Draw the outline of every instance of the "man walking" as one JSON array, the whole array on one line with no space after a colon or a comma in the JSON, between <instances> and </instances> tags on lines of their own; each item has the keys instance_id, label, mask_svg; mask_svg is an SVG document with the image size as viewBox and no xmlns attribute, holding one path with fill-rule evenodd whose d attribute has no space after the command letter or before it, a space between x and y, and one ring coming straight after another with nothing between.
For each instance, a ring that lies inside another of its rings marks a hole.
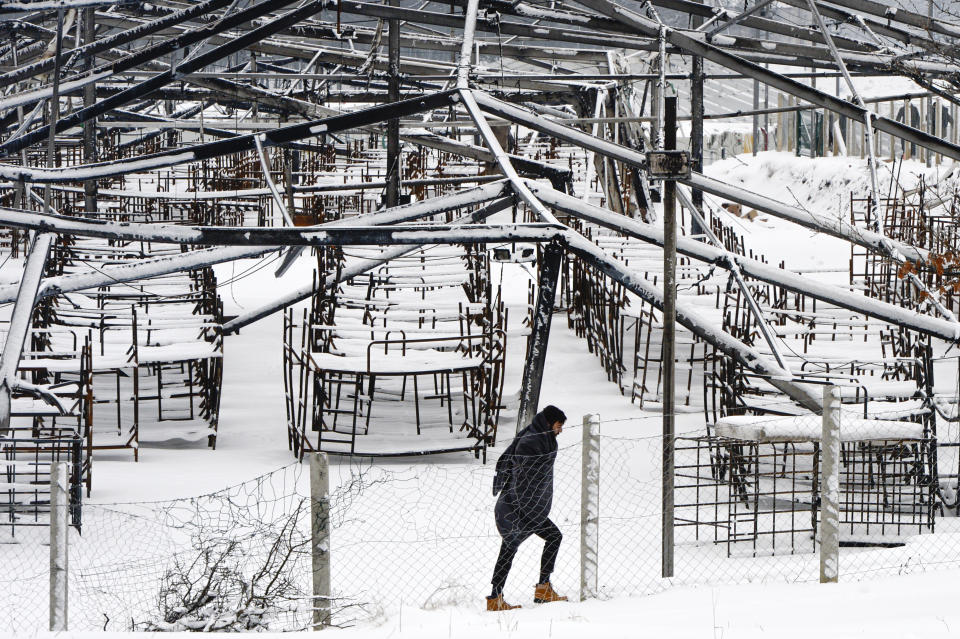
<instances>
[{"instance_id":1,"label":"man walking","mask_svg":"<svg viewBox=\"0 0 960 639\"><path fill-rule=\"evenodd\" d=\"M531 424L520 431L498 460L493 488L493 495L500 494L495 507L495 519L502 541L492 580L492 593L487 599L487 611L508 610L521 607L505 603L503 589L515 555L521 543L533 534L544 539L540 576L534 595L534 603L542 603L568 600L553 591L550 580L562 538L560 530L549 518L553 494L553 470L558 448L557 439L566 420L565 413L553 406L548 406L535 416Z\"/></svg>"}]
</instances>

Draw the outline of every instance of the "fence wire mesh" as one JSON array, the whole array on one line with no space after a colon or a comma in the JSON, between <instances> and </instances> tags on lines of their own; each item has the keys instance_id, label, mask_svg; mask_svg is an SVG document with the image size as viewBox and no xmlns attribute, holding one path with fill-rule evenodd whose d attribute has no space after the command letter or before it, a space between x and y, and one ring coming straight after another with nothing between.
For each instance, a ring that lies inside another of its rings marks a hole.
<instances>
[{"instance_id":1,"label":"fence wire mesh","mask_svg":"<svg viewBox=\"0 0 960 639\"><path fill-rule=\"evenodd\" d=\"M661 578L661 501L663 441L659 414L637 418L600 421L597 438L599 502L596 507L596 555L597 595L602 598L655 592L679 584L816 581L819 575L822 417L812 415L792 417L727 417L707 427L682 431L675 439L674 577ZM310 628L312 613L309 474L304 465L293 464L234 487L185 500L84 505L82 529L70 528L69 605L71 630L294 630ZM452 458L421 463L365 461L330 459L332 624L346 626L387 618L408 607L482 606L502 539L494 519L493 482L497 466ZM859 579L960 565L956 506L944 502L956 494L956 481L936 481L938 459L944 466L957 450L937 447L927 423L897 421L844 408L838 412L840 439L837 487L840 510L840 579ZM47 627L49 536L44 527L15 527L0 543L0 558L8 569L0 579L0 624L8 632L34 631ZM550 516L564 536L552 581L555 590L576 600L580 592L584 469L582 426L569 422L556 450ZM539 576L542 542L534 537L520 546L504 592L506 600L528 604Z\"/></svg>"}]
</instances>

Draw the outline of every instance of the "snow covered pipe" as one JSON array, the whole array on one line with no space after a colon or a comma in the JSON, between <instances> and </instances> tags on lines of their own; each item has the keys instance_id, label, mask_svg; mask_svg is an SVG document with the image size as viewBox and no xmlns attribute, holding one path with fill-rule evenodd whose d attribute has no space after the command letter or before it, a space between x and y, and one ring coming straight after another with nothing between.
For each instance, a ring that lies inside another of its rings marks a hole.
<instances>
[{"instance_id":1,"label":"snow covered pipe","mask_svg":"<svg viewBox=\"0 0 960 639\"><path fill-rule=\"evenodd\" d=\"M500 144L481 110L474 100L472 92L468 89L460 89L459 94L464 106L473 120L484 142L493 155L497 164L508 180L513 190L517 195L536 215L540 221L555 224L560 224L551 212L533 196L526 184L519 176Z\"/></svg>"},{"instance_id":2,"label":"snow covered pipe","mask_svg":"<svg viewBox=\"0 0 960 639\"><path fill-rule=\"evenodd\" d=\"M456 87L463 89L468 89L469 74L472 68L472 60L478 10L479 4L479 0L468 0L464 21L463 34L460 53L457 62L457 80Z\"/></svg>"},{"instance_id":3,"label":"snow covered pipe","mask_svg":"<svg viewBox=\"0 0 960 639\"><path fill-rule=\"evenodd\" d=\"M335 221L309 227L190 227L162 224L114 222L44 214L0 207L0 224L14 228L117 240L142 241L177 244L263 246L326 245L330 240L329 233L354 235L362 242L363 229L380 228L377 234L391 230L386 227L486 202L509 194L506 181L499 181L374 213ZM423 227L393 227L399 231L425 230ZM433 225L437 229L445 225Z\"/></svg>"},{"instance_id":4,"label":"snow covered pipe","mask_svg":"<svg viewBox=\"0 0 960 639\"><path fill-rule=\"evenodd\" d=\"M678 252L692 258L730 270L730 260L747 276L887 322L952 342L960 341L960 327L955 323L871 298L833 285L818 282L784 269L779 268L688 238L678 238ZM539 200L568 214L662 247L664 238L662 229L609 211L531 181L527 183Z\"/></svg>"},{"instance_id":5,"label":"snow covered pipe","mask_svg":"<svg viewBox=\"0 0 960 639\"><path fill-rule=\"evenodd\" d=\"M51 277L43 280L37 296L44 297L117 283L149 278L176 272L201 268L215 264L240 259L258 257L282 247L278 246L258 246L254 247L221 247L197 250L177 255L158 257L120 265L104 267L96 271ZM424 209L424 203L416 203L347 220L339 220L328 224L342 225L360 220L367 224L379 224L396 223L459 208L470 204L468 190L430 200L430 206ZM0 303L8 303L17 299L18 284L0 286ZM446 204L438 207L437 199L447 199ZM485 191L493 200L497 191ZM500 181L501 189L506 188L506 181ZM512 198L508 198L507 203L512 202Z\"/></svg>"},{"instance_id":6,"label":"snow covered pipe","mask_svg":"<svg viewBox=\"0 0 960 639\"><path fill-rule=\"evenodd\" d=\"M808 389L792 380L793 376L764 355L725 332L708 319L702 316L685 302L678 300L676 305L677 321L691 332L747 368L766 377L769 383L805 408L817 414L821 412L821 400ZM654 286L639 273L633 271L625 264L607 254L595 244L570 230L564 237L569 249L654 307L662 310L664 300L662 291Z\"/></svg>"},{"instance_id":7,"label":"snow covered pipe","mask_svg":"<svg viewBox=\"0 0 960 639\"><path fill-rule=\"evenodd\" d=\"M11 395L15 382L17 368L21 358L26 338L30 330L33 312L47 259L55 235L49 233L36 233L26 260L8 330L0 358L0 434L6 433L10 426L11 413Z\"/></svg>"},{"instance_id":8,"label":"snow covered pipe","mask_svg":"<svg viewBox=\"0 0 960 639\"><path fill-rule=\"evenodd\" d=\"M343 226L304 230L292 227L272 228L250 227L229 228L221 227L198 228L189 240L158 236L145 236L138 231L76 230L62 231L74 235L119 240L182 244L186 243L228 246L319 246L417 244L450 244L504 242L544 242L555 238L567 227L557 224L537 222L484 225L456 226L445 224L426 224L410 226L389 225L373 226ZM33 223L11 223L0 221L0 223L17 228L32 228L54 231L55 227L44 221ZM0 213L0 220L6 217Z\"/></svg>"}]
</instances>

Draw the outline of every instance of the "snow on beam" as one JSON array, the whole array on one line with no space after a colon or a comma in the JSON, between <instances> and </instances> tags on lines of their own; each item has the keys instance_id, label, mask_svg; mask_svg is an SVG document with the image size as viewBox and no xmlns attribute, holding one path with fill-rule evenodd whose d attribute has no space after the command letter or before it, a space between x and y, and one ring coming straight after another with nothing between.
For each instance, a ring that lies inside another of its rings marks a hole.
<instances>
[{"instance_id":1,"label":"snow on beam","mask_svg":"<svg viewBox=\"0 0 960 639\"><path fill-rule=\"evenodd\" d=\"M26 338L30 330L33 312L47 259L54 236L48 233L39 233L35 236L24 266L23 274L18 288L18 292L9 327L0 357L0 434L5 433L10 426L11 410L11 394L15 381L17 368L21 358Z\"/></svg>"},{"instance_id":2,"label":"snow on beam","mask_svg":"<svg viewBox=\"0 0 960 639\"><path fill-rule=\"evenodd\" d=\"M818 414L821 409L821 401L816 394L792 381L792 375L762 354L713 325L709 319L702 316L682 300L676 300L676 320L691 332L752 371L767 376L769 383L805 408ZM662 310L664 299L662 291L654 286L639 273L633 271L625 264L607 254L595 244L570 230L565 237L569 249L654 307Z\"/></svg>"},{"instance_id":3,"label":"snow on beam","mask_svg":"<svg viewBox=\"0 0 960 639\"><path fill-rule=\"evenodd\" d=\"M831 0L832 3L846 8L880 17L887 21L900 22L924 31L933 31L954 38L960 38L960 24L949 22L941 16L935 19L918 13L912 12L901 7L892 7L887 4L873 0Z\"/></svg>"},{"instance_id":4,"label":"snow on beam","mask_svg":"<svg viewBox=\"0 0 960 639\"><path fill-rule=\"evenodd\" d=\"M162 243L212 244L224 246L326 246L416 244L462 244L523 241L534 242L549 241L565 228L561 225L548 223L453 226L445 224L420 224L412 226L369 226L359 225L309 228L217 227L197 227L187 239L159 234L146 234L140 230L72 228L62 231L45 220L23 223L6 221L0 212L0 224L25 229L40 229L89 237L97 237L114 240L143 241Z\"/></svg>"},{"instance_id":5,"label":"snow on beam","mask_svg":"<svg viewBox=\"0 0 960 639\"><path fill-rule=\"evenodd\" d=\"M408 133L401 133L402 140L427 148L438 150L465 157L486 162L494 162L495 158L492 152L483 147L457 140L440 136L425 129L408 131ZM567 181L571 180L571 169L532 159L510 154L506 154L512 164L519 172L546 177L553 182Z\"/></svg>"},{"instance_id":6,"label":"snow on beam","mask_svg":"<svg viewBox=\"0 0 960 639\"><path fill-rule=\"evenodd\" d=\"M691 178L679 181L689 186L745 205L816 231L822 232L880 253L885 253L885 245L893 246L907 259L915 261L926 258L927 252L898 241L892 240L881 234L849 224L837 219L831 219L716 180L695 172ZM473 91L474 98L482 110L521 125L641 169L646 169L646 158L645 154L548 119L517 106L503 102L485 93Z\"/></svg>"},{"instance_id":7,"label":"snow on beam","mask_svg":"<svg viewBox=\"0 0 960 639\"><path fill-rule=\"evenodd\" d=\"M17 13L31 13L39 11L44 11L64 9L75 9L79 8L107 6L123 4L125 0L29 0L18 2L4 2L0 7L0 16Z\"/></svg>"},{"instance_id":8,"label":"snow on beam","mask_svg":"<svg viewBox=\"0 0 960 639\"><path fill-rule=\"evenodd\" d=\"M495 135L481 110L476 103L470 90L461 87L460 93L464 106L476 125L479 132L487 147L493 154L497 164L508 180L513 190L518 196L536 215L539 220L554 224L559 224L551 212L536 199L518 175L509 158L497 140ZM465 84L468 78L465 71L462 79ZM470 68L468 63L466 68Z\"/></svg>"},{"instance_id":9,"label":"snow on beam","mask_svg":"<svg viewBox=\"0 0 960 639\"><path fill-rule=\"evenodd\" d=\"M508 192L507 181L497 181L445 195L369 214L307 227L212 227L102 221L75 217L44 214L0 207L0 225L21 229L119 240L182 244L263 246L320 245L328 243L330 239L321 239L323 234L348 227L363 229L405 222L483 203L503 196Z\"/></svg>"},{"instance_id":10,"label":"snow on beam","mask_svg":"<svg viewBox=\"0 0 960 639\"><path fill-rule=\"evenodd\" d=\"M146 259L123 264L103 267L96 271L44 278L37 297L42 298L67 293L93 289L106 286L156 277L173 273L193 270L235 260L260 257L280 247L241 247L210 248ZM0 286L0 303L7 303L16 299L17 285Z\"/></svg>"},{"instance_id":11,"label":"snow on beam","mask_svg":"<svg viewBox=\"0 0 960 639\"><path fill-rule=\"evenodd\" d=\"M840 307L951 342L960 341L960 331L957 324L878 300L838 287L818 282L809 278L697 241L679 237L677 247L679 253L706 263L715 264L725 269L731 269L728 260L732 260L744 275L836 305ZM566 213L624 234L663 247L663 229L609 211L531 181L527 183L539 200Z\"/></svg>"},{"instance_id":12,"label":"snow on beam","mask_svg":"<svg viewBox=\"0 0 960 639\"><path fill-rule=\"evenodd\" d=\"M220 263L241 259L259 257L281 247L277 246L258 246L253 248L245 247L226 247L197 250L177 255L153 258L125 264L103 267L97 271L52 277L44 280L38 295L42 297L89 289L112 284L150 278L176 272L198 269ZM485 185L481 188L465 190L450 195L353 218L326 223L333 226L361 222L368 224L387 224L410 220L467 206L475 197L478 203L488 194L491 199L506 188L506 181L499 181ZM0 286L0 303L7 303L17 299L17 285ZM501 185L499 191L493 189L497 184ZM438 204L438 200L443 200L443 205ZM326 228L325 224L316 228Z\"/></svg>"}]
</instances>

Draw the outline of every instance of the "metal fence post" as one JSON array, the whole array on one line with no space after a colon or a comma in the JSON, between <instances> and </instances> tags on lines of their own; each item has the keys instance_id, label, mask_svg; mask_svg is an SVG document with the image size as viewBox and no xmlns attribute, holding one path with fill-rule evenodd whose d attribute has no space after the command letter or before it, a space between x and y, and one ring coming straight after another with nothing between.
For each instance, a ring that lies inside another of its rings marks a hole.
<instances>
[{"instance_id":1,"label":"metal fence post","mask_svg":"<svg viewBox=\"0 0 960 639\"><path fill-rule=\"evenodd\" d=\"M596 598L598 593L598 555L599 533L599 472L600 468L599 433L600 420L598 414L588 414L583 417L582 452L581 512L580 529L580 599Z\"/></svg>"},{"instance_id":2,"label":"metal fence post","mask_svg":"<svg viewBox=\"0 0 960 639\"><path fill-rule=\"evenodd\" d=\"M50 533L49 600L49 630L55 632L68 630L68 523L69 505L68 466L67 462L55 462L51 464L50 483Z\"/></svg>"},{"instance_id":3,"label":"metal fence post","mask_svg":"<svg viewBox=\"0 0 960 639\"><path fill-rule=\"evenodd\" d=\"M309 459L311 506L311 531L313 602L313 629L318 630L330 625L331 619L331 576L330 571L329 476L327 455L323 453L311 453Z\"/></svg>"},{"instance_id":4,"label":"metal fence post","mask_svg":"<svg viewBox=\"0 0 960 639\"><path fill-rule=\"evenodd\" d=\"M839 471L838 466L840 454L840 390L834 386L825 386L824 392L822 419L821 454L821 479L820 483L821 512L820 583L834 583L838 582L839 564Z\"/></svg>"}]
</instances>

